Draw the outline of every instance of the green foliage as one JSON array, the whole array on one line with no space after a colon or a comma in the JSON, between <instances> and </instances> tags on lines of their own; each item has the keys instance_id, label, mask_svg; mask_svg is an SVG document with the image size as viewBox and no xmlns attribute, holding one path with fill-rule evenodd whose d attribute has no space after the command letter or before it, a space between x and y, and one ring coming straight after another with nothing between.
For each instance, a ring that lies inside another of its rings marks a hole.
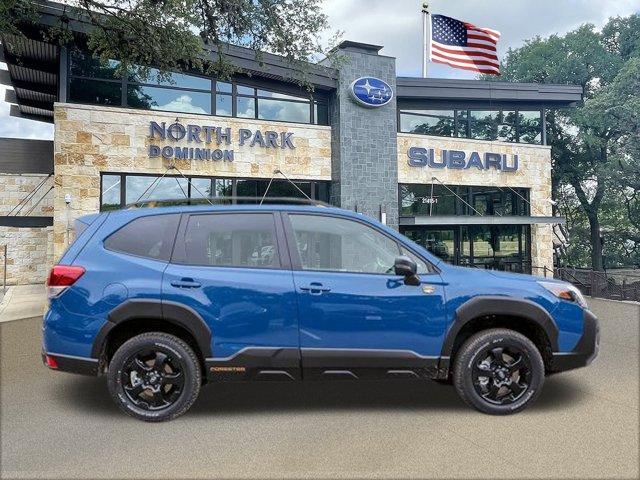
<instances>
[{"instance_id":1,"label":"green foliage","mask_svg":"<svg viewBox=\"0 0 640 480\"><path fill-rule=\"evenodd\" d=\"M267 51L284 57L295 70L294 80L310 89L307 79L308 60L322 52L318 34L327 28L327 17L321 12L320 0L77 0L77 7L68 7L57 25L45 32L47 36L63 43L69 39L68 19L80 18L92 25L87 44L91 51L106 63L110 59L120 59L120 69L124 71L134 65L157 67L161 80L168 80L168 72L191 68L222 78L227 78L238 71L224 56L229 44L246 47L255 51L257 61L262 61L260 51ZM28 0L0 0L0 31L16 33L26 24L37 18L35 3ZM150 74L150 70L143 66L138 73L143 79Z\"/></svg>"},{"instance_id":2,"label":"green foliage","mask_svg":"<svg viewBox=\"0 0 640 480\"><path fill-rule=\"evenodd\" d=\"M552 110L547 113L548 140L552 147L554 197L559 203L559 211L567 217L571 243L566 261L571 264L599 269L605 266L640 264L640 16L633 15L623 18L611 18L600 32L591 24L583 25L563 36L537 37L527 41L521 48L509 50L502 63L502 81L553 83L582 85L585 95L584 105L568 110ZM598 237L602 231L605 241L603 253Z\"/></svg>"}]
</instances>

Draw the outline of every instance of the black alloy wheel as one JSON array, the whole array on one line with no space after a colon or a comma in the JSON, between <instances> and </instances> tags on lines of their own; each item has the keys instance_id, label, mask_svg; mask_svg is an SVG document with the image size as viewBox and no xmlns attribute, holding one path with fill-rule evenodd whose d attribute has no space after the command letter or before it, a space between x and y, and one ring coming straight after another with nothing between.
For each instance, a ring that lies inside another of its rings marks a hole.
<instances>
[{"instance_id":1,"label":"black alloy wheel","mask_svg":"<svg viewBox=\"0 0 640 480\"><path fill-rule=\"evenodd\" d=\"M138 335L125 342L115 353L109 365L108 376L109 391L117 405L128 414L145 421L161 421L173 419L187 411L198 396L202 375L200 364L193 350L183 341L175 336L160 332L150 332Z\"/></svg>"},{"instance_id":2,"label":"black alloy wheel","mask_svg":"<svg viewBox=\"0 0 640 480\"><path fill-rule=\"evenodd\" d=\"M520 333L506 329L491 329L478 333L467 340L458 351L454 363L453 382L459 395L466 403L483 412L491 414L507 414L519 411L532 404L540 393L544 379L544 364L540 353L533 342Z\"/></svg>"},{"instance_id":3,"label":"black alloy wheel","mask_svg":"<svg viewBox=\"0 0 640 480\"><path fill-rule=\"evenodd\" d=\"M125 394L138 407L149 410L160 410L173 404L183 391L184 383L184 369L179 361L174 358L169 351L163 351L160 346L153 349L145 348L133 354L126 362L122 372L121 379Z\"/></svg>"},{"instance_id":4,"label":"black alloy wheel","mask_svg":"<svg viewBox=\"0 0 640 480\"><path fill-rule=\"evenodd\" d=\"M478 356L472 372L473 384L477 393L488 402L498 405L508 405L518 401L527 390L531 381L531 364L526 355L517 347L502 347L498 346L487 350Z\"/></svg>"}]
</instances>

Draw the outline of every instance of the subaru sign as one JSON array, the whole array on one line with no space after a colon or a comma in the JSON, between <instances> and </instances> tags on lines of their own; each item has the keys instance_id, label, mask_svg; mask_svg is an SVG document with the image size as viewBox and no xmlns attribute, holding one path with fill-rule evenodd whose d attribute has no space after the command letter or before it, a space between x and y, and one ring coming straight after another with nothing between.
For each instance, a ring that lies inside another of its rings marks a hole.
<instances>
[{"instance_id":1,"label":"subaru sign","mask_svg":"<svg viewBox=\"0 0 640 480\"><path fill-rule=\"evenodd\" d=\"M349 89L354 100L361 105L367 107L379 107L387 104L393 99L393 90L386 82L374 77L361 77L352 82Z\"/></svg>"}]
</instances>

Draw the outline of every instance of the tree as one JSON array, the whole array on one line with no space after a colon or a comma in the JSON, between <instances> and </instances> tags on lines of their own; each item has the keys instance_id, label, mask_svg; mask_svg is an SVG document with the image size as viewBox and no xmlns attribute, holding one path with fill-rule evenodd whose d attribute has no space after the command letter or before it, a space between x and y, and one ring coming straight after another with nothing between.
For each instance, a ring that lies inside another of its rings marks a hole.
<instances>
[{"instance_id":1,"label":"tree","mask_svg":"<svg viewBox=\"0 0 640 480\"><path fill-rule=\"evenodd\" d=\"M580 212L573 211L571 216L577 223L570 226L571 239L582 234L581 218L587 218L591 266L599 270L604 267L601 237L602 232L613 239L614 257L621 258L620 249L638 254L640 220L637 215L640 211L640 187L637 151L638 146L640 101L640 16L634 15L625 18L611 18L600 32L591 24L583 25L563 36L553 35L547 38L537 37L526 42L521 48L509 50L502 63L502 81L574 84L583 86L585 98L584 105L571 110L552 110L547 113L548 138L552 148L553 173L552 177L554 198L562 205L574 205L573 201L562 200L561 195L574 195ZM580 248L585 244L578 240L571 248ZM627 262L640 262L637 255L634 260L627 257ZM606 221L613 223L603 224L603 213ZM581 257L570 252L570 257Z\"/></svg>"},{"instance_id":2,"label":"tree","mask_svg":"<svg viewBox=\"0 0 640 480\"><path fill-rule=\"evenodd\" d=\"M225 53L229 44L247 47L255 51L257 60L261 61L261 50L283 56L296 71L295 80L310 87L306 79L307 62L322 51L318 34L327 28L327 17L322 13L319 0L76 0L77 7L67 7L58 24L44 32L49 38L63 43L69 40L69 19L79 16L91 24L92 28L88 36L88 48L104 61L115 58L121 61L120 68L126 69L134 65L156 67L164 79L168 79L168 72L182 70L186 68L199 70L207 74L227 78L238 70L226 58ZM0 0L0 31L18 35L26 23L38 21L37 2L26 0ZM150 74L148 69L141 72L143 76Z\"/></svg>"}]
</instances>

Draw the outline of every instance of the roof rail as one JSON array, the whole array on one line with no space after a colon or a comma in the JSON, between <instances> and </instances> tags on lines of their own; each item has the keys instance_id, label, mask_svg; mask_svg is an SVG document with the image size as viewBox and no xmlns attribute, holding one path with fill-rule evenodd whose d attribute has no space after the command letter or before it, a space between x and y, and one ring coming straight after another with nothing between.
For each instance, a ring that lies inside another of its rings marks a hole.
<instances>
[{"instance_id":1,"label":"roof rail","mask_svg":"<svg viewBox=\"0 0 640 480\"><path fill-rule=\"evenodd\" d=\"M124 209L164 207L168 206L197 205L220 205L243 204L254 204L258 205L263 204L277 204L310 206L329 207L333 206L319 200L311 200L302 198L280 197L256 197L234 196L225 196L221 197L193 198L173 198L153 200L149 199L137 201L126 205Z\"/></svg>"}]
</instances>

